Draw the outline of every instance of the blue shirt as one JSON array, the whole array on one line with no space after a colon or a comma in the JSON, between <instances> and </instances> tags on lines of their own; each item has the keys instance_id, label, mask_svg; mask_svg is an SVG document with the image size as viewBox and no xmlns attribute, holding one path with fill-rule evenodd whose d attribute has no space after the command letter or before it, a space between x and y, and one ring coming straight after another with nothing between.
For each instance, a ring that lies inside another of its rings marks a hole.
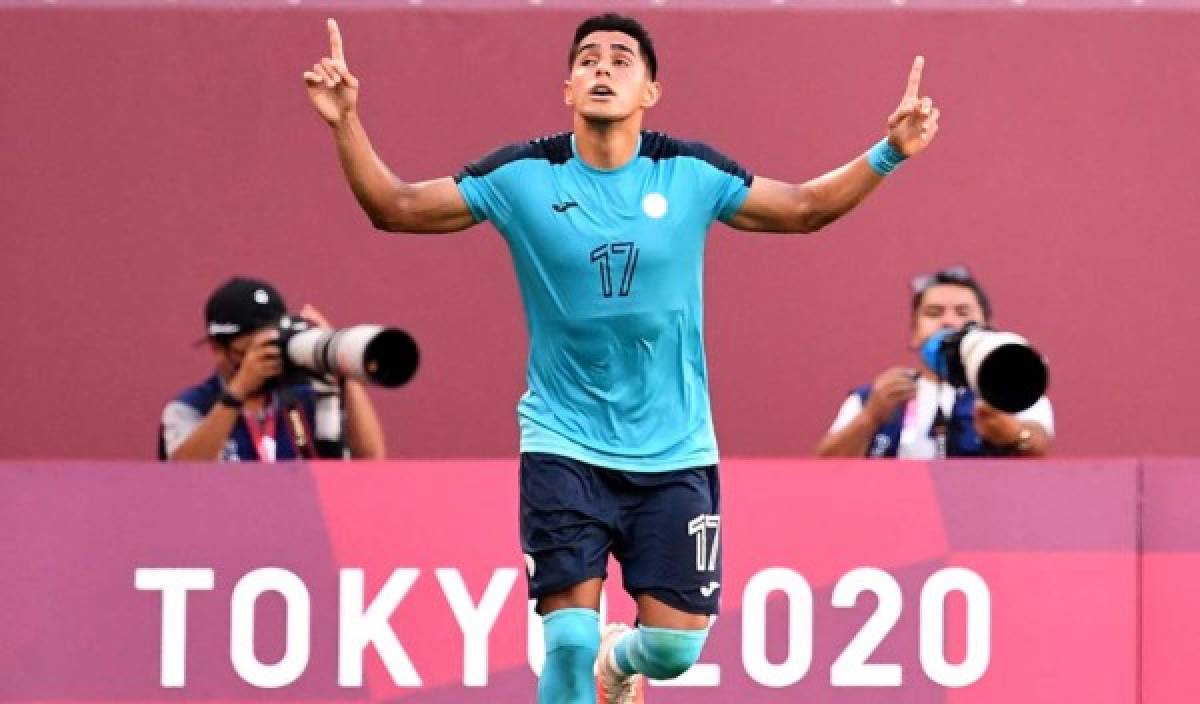
<instances>
[{"instance_id":1,"label":"blue shirt","mask_svg":"<svg viewBox=\"0 0 1200 704\"><path fill-rule=\"evenodd\" d=\"M711 415L703 337L703 258L706 233L714 219L727 220L743 205L753 177L732 161L706 146L647 131L641 134L636 157L617 169L601 170L584 163L576 154L573 135L563 134L505 147L466 168L455 180L476 221L490 220L506 240L515 266L530 339L526 390L518 405L522 452L550 452L605 467L637 471L660 471L715 464L718 456Z\"/></svg>"}]
</instances>

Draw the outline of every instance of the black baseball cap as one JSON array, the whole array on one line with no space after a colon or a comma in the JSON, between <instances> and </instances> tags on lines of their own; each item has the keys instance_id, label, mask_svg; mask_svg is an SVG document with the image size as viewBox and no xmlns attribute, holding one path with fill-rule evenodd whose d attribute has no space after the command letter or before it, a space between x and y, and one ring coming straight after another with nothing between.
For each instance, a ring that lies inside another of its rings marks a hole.
<instances>
[{"instance_id":1,"label":"black baseball cap","mask_svg":"<svg viewBox=\"0 0 1200 704\"><path fill-rule=\"evenodd\" d=\"M234 277L217 288L210 296L205 307L206 332L208 339L226 343L239 335L257 330L277 322L286 312L286 305L281 295L272 285L263 281L244 277Z\"/></svg>"}]
</instances>

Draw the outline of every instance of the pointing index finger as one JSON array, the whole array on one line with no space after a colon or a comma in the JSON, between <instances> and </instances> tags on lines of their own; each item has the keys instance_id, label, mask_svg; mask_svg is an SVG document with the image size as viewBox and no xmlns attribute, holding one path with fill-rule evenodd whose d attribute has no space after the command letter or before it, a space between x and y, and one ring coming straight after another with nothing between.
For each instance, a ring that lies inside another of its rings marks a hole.
<instances>
[{"instance_id":1,"label":"pointing index finger","mask_svg":"<svg viewBox=\"0 0 1200 704\"><path fill-rule=\"evenodd\" d=\"M905 99L916 99L919 91L919 85L922 73L924 62L924 56L917 56L914 60L908 79L904 95Z\"/></svg>"},{"instance_id":2,"label":"pointing index finger","mask_svg":"<svg viewBox=\"0 0 1200 704\"><path fill-rule=\"evenodd\" d=\"M336 19L330 18L326 20L329 34L331 51L331 57L336 61L345 62L342 39Z\"/></svg>"}]
</instances>

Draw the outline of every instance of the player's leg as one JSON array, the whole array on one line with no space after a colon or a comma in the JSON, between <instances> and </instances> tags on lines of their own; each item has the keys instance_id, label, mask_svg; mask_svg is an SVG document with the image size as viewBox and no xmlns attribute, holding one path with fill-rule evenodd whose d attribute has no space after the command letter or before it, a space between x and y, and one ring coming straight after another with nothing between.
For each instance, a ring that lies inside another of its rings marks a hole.
<instances>
[{"instance_id":1,"label":"player's leg","mask_svg":"<svg viewBox=\"0 0 1200 704\"><path fill-rule=\"evenodd\" d=\"M719 492L716 467L709 467L631 478L633 502L623 506L623 518L619 523L622 541L617 556L622 564L626 588L638 601L638 627L632 630L618 624L605 629L600 650L598 670L610 702L632 701L639 674L662 680L677 677L697 661L707 637L711 616L718 611L721 574Z\"/></svg>"},{"instance_id":2,"label":"player's leg","mask_svg":"<svg viewBox=\"0 0 1200 704\"><path fill-rule=\"evenodd\" d=\"M666 604L647 594L637 596L638 612L638 626L632 630L619 624L605 632L612 644L605 643L605 650L611 648L617 674L642 674L655 679L672 679L684 673L697 661L707 637L711 616L684 612Z\"/></svg>"},{"instance_id":3,"label":"player's leg","mask_svg":"<svg viewBox=\"0 0 1200 704\"><path fill-rule=\"evenodd\" d=\"M595 469L571 459L539 453L526 453L521 456L520 481L520 522L522 546L525 553L530 597L537 599L537 610L543 617L545 660L538 686L538 704L595 704L593 669L599 642L598 610L612 533L603 516L613 512L603 499L604 488L596 484Z\"/></svg>"},{"instance_id":4,"label":"player's leg","mask_svg":"<svg viewBox=\"0 0 1200 704\"><path fill-rule=\"evenodd\" d=\"M598 609L603 580L595 578L563 591L538 599L538 610L543 616L543 631L545 647L545 659L537 691L539 704L594 704L593 670L600 640Z\"/></svg>"}]
</instances>

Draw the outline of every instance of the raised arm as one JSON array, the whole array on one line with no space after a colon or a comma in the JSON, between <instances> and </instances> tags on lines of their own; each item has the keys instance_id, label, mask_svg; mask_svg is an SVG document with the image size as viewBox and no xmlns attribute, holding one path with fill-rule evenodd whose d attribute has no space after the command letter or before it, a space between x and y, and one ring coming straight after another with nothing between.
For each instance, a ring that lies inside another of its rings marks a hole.
<instances>
[{"instance_id":1,"label":"raised arm","mask_svg":"<svg viewBox=\"0 0 1200 704\"><path fill-rule=\"evenodd\" d=\"M391 232L442 233L459 231L476 223L452 178L448 177L416 183L407 183L396 177L374 150L357 113L359 81L348 69L339 28L335 20L327 19L331 56L323 58L304 74L307 91L314 108L332 129L342 169L355 196L375 227Z\"/></svg>"},{"instance_id":2,"label":"raised arm","mask_svg":"<svg viewBox=\"0 0 1200 704\"><path fill-rule=\"evenodd\" d=\"M767 178L756 178L743 205L728 223L735 228L751 231L809 233L817 230L848 212L864 199L900 161L921 152L932 140L938 129L939 110L933 107L931 97L918 98L920 79L925 59L919 55L914 61L900 105L888 118L888 136L858 158L821 176L800 184L790 184Z\"/></svg>"}]
</instances>

